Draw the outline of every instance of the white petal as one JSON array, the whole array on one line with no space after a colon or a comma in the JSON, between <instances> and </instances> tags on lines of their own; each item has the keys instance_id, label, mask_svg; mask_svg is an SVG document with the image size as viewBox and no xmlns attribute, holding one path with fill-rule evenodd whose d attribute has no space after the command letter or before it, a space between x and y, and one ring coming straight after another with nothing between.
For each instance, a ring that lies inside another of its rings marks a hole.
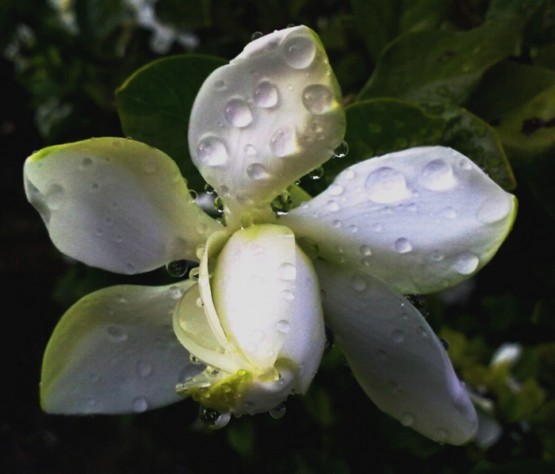
<instances>
[{"instance_id":1,"label":"white petal","mask_svg":"<svg viewBox=\"0 0 555 474\"><path fill-rule=\"evenodd\" d=\"M422 316L405 298L393 292L378 280L353 270L323 262L317 260L316 267L325 296L322 300L327 321L355 376L366 393L382 410L431 439L452 444L461 444L471 440L477 428L477 417L473 406L454 371L443 346Z\"/></svg>"},{"instance_id":2,"label":"white petal","mask_svg":"<svg viewBox=\"0 0 555 474\"><path fill-rule=\"evenodd\" d=\"M175 285L162 287L116 286L98 291L83 298L67 311L58 324L48 344L43 361L41 388L41 402L45 411L56 414L108 414L140 412L179 401L181 397L176 394L175 385L197 372L198 368L190 363L188 353L179 343L172 329L172 314L184 291L190 286L191 282L183 282Z\"/></svg>"},{"instance_id":3,"label":"white petal","mask_svg":"<svg viewBox=\"0 0 555 474\"><path fill-rule=\"evenodd\" d=\"M334 148L342 141L345 125L344 113L340 103L340 90L329 64L325 51L316 34L304 25L277 31L260 38L247 45L242 53L229 64L218 69L205 81L195 101L192 111L189 132L189 144L193 160L203 176L219 192L232 215L240 207L246 205L252 208L267 206L272 199L295 180L320 165L332 156Z\"/></svg>"},{"instance_id":4,"label":"white petal","mask_svg":"<svg viewBox=\"0 0 555 474\"><path fill-rule=\"evenodd\" d=\"M394 153L362 162L344 170L327 190L282 218L281 223L292 228L299 239L310 242L326 260L347 264L384 280L404 293L420 293L437 291L462 281L477 271L492 258L511 228L516 212L516 198L504 191L470 160L452 149L441 147L421 147Z\"/></svg>"},{"instance_id":5,"label":"white petal","mask_svg":"<svg viewBox=\"0 0 555 474\"><path fill-rule=\"evenodd\" d=\"M40 212L54 243L60 251L89 265L120 273L134 273L148 271L178 259L196 259L195 250L197 245L205 240L209 233L221 229L221 225L201 211L192 199L176 164L162 152L139 142L120 138L97 138L78 142L46 148L29 157L25 164L25 187L28 199Z\"/></svg>"},{"instance_id":6,"label":"white petal","mask_svg":"<svg viewBox=\"0 0 555 474\"><path fill-rule=\"evenodd\" d=\"M215 307L224 330L228 338L234 341L254 367L263 373L280 363L286 362L296 373L298 384L297 391L305 392L318 368L323 351L325 338L323 320L317 279L311 262L296 245L294 236L290 230L284 227L272 225L252 226L252 227L235 232L229 240L218 257L211 284Z\"/></svg>"}]
</instances>

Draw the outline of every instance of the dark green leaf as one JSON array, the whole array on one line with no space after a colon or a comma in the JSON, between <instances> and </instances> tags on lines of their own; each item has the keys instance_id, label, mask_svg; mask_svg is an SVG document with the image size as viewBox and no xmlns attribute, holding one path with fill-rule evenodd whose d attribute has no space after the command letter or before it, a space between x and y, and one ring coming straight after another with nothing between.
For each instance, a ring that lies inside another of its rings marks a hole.
<instances>
[{"instance_id":1,"label":"dark green leaf","mask_svg":"<svg viewBox=\"0 0 555 474\"><path fill-rule=\"evenodd\" d=\"M192 0L187 1L177 0L158 0L155 4L155 11L161 22L171 25L177 28L197 28L210 26L211 22L211 18L210 14L211 8L211 0Z\"/></svg>"},{"instance_id":2,"label":"dark green leaf","mask_svg":"<svg viewBox=\"0 0 555 474\"><path fill-rule=\"evenodd\" d=\"M193 102L200 87L208 75L215 69L226 63L222 59L204 56L182 55L162 59L145 66L130 77L117 91L116 96L121 123L125 134L134 139L142 141L163 151L175 160L192 188L202 189L204 182L190 159L187 139L189 119Z\"/></svg>"},{"instance_id":3,"label":"dark green leaf","mask_svg":"<svg viewBox=\"0 0 555 474\"><path fill-rule=\"evenodd\" d=\"M520 21L514 19L487 23L478 28L466 32L452 31L426 31L405 35L390 45L384 52L371 79L361 92L360 98L365 99L379 97L394 97L425 102L448 101L458 104L464 103L486 70L515 51L520 34Z\"/></svg>"}]
</instances>

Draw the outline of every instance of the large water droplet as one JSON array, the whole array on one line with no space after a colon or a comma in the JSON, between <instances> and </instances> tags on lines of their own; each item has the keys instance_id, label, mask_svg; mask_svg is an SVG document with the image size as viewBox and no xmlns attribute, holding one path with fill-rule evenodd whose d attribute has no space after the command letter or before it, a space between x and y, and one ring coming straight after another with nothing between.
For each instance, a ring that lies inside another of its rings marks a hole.
<instances>
[{"instance_id":1,"label":"large water droplet","mask_svg":"<svg viewBox=\"0 0 555 474\"><path fill-rule=\"evenodd\" d=\"M223 141L217 137L213 136L207 136L200 141L197 147L197 156L200 161L209 166L220 166L226 163L228 156L226 147Z\"/></svg>"},{"instance_id":2,"label":"large water droplet","mask_svg":"<svg viewBox=\"0 0 555 474\"><path fill-rule=\"evenodd\" d=\"M224 115L229 124L235 127L239 128L243 128L249 125L253 120L253 116L249 106L244 100L235 98L228 101L225 107Z\"/></svg>"},{"instance_id":3,"label":"large water droplet","mask_svg":"<svg viewBox=\"0 0 555 474\"><path fill-rule=\"evenodd\" d=\"M176 278L183 277L187 273L188 269L188 264L187 260L175 260L166 265L166 270L172 277Z\"/></svg>"},{"instance_id":4,"label":"large water droplet","mask_svg":"<svg viewBox=\"0 0 555 474\"><path fill-rule=\"evenodd\" d=\"M421 182L424 187L432 191L445 191L453 188L457 184L457 180L450 165L444 159L435 159L426 164L421 173Z\"/></svg>"},{"instance_id":5,"label":"large water droplet","mask_svg":"<svg viewBox=\"0 0 555 474\"><path fill-rule=\"evenodd\" d=\"M270 416L275 419L279 419L281 418L285 415L286 411L286 407L284 403L280 403L280 404L273 408L269 411Z\"/></svg>"},{"instance_id":6,"label":"large water droplet","mask_svg":"<svg viewBox=\"0 0 555 474\"><path fill-rule=\"evenodd\" d=\"M48 189L46 193L45 198L47 206L50 210L56 210L61 208L65 199L65 190L61 185L57 184L51 184Z\"/></svg>"},{"instance_id":7,"label":"large water droplet","mask_svg":"<svg viewBox=\"0 0 555 474\"><path fill-rule=\"evenodd\" d=\"M252 180L258 181L267 179L271 176L266 169L262 164L258 163L252 163L247 167L246 172L249 178L254 179Z\"/></svg>"},{"instance_id":8,"label":"large water droplet","mask_svg":"<svg viewBox=\"0 0 555 474\"><path fill-rule=\"evenodd\" d=\"M255 90L254 95L254 101L257 106L263 108L269 108L274 107L278 104L279 100L279 93L277 88L272 82L268 81L263 81L258 84Z\"/></svg>"},{"instance_id":9,"label":"large water droplet","mask_svg":"<svg viewBox=\"0 0 555 474\"><path fill-rule=\"evenodd\" d=\"M397 252L403 254L407 253L412 251L413 247L409 240L405 238L398 238L394 243L394 247Z\"/></svg>"},{"instance_id":10,"label":"large water droplet","mask_svg":"<svg viewBox=\"0 0 555 474\"><path fill-rule=\"evenodd\" d=\"M199 417L204 424L211 429L220 429L226 426L229 422L231 418L230 413L221 413L213 409L201 406L199 414Z\"/></svg>"},{"instance_id":11,"label":"large water droplet","mask_svg":"<svg viewBox=\"0 0 555 474\"><path fill-rule=\"evenodd\" d=\"M406 180L402 174L390 167L382 167L375 170L369 174L366 180L365 185L368 196L373 201L379 203L391 203L400 201L410 197L410 192L407 186Z\"/></svg>"},{"instance_id":12,"label":"large water droplet","mask_svg":"<svg viewBox=\"0 0 555 474\"><path fill-rule=\"evenodd\" d=\"M294 36L286 39L283 45L283 52L286 63L290 66L296 69L306 69L313 61L316 54L316 45L310 36Z\"/></svg>"},{"instance_id":13,"label":"large water droplet","mask_svg":"<svg viewBox=\"0 0 555 474\"><path fill-rule=\"evenodd\" d=\"M107 331L109 337L112 341L120 343L126 341L128 337L127 332L122 328L118 326L109 326L106 331Z\"/></svg>"},{"instance_id":14,"label":"large water droplet","mask_svg":"<svg viewBox=\"0 0 555 474\"><path fill-rule=\"evenodd\" d=\"M283 157L290 154L295 151L296 145L293 131L289 128L283 127L277 129L272 136L270 140L270 149L273 154L278 157Z\"/></svg>"},{"instance_id":15,"label":"large water droplet","mask_svg":"<svg viewBox=\"0 0 555 474\"><path fill-rule=\"evenodd\" d=\"M133 411L136 413L140 413L144 412L148 409L149 405L147 399L144 397L137 397L133 399L132 404Z\"/></svg>"},{"instance_id":16,"label":"large water droplet","mask_svg":"<svg viewBox=\"0 0 555 474\"><path fill-rule=\"evenodd\" d=\"M478 256L470 252L464 252L457 257L453 265L453 269L457 272L463 275L468 275L472 273L476 270L478 266L480 261Z\"/></svg>"},{"instance_id":17,"label":"large water droplet","mask_svg":"<svg viewBox=\"0 0 555 474\"><path fill-rule=\"evenodd\" d=\"M290 263L284 263L279 266L278 271L278 275L280 279L285 280L295 280L296 276L296 269L294 265Z\"/></svg>"},{"instance_id":18,"label":"large water droplet","mask_svg":"<svg viewBox=\"0 0 555 474\"><path fill-rule=\"evenodd\" d=\"M327 112L332 108L333 102L333 94L329 87L321 84L314 84L308 86L303 90L302 99L303 104L308 111L315 114L323 114Z\"/></svg>"},{"instance_id":19,"label":"large water droplet","mask_svg":"<svg viewBox=\"0 0 555 474\"><path fill-rule=\"evenodd\" d=\"M495 198L491 198L487 199L483 202L478 210L477 216L478 220L486 224L492 224L501 220L507 217L511 208L511 201L508 195L502 195Z\"/></svg>"},{"instance_id":20,"label":"large water droplet","mask_svg":"<svg viewBox=\"0 0 555 474\"><path fill-rule=\"evenodd\" d=\"M346 141L342 141L334 150L333 154L335 158L343 158L347 156L349 151L349 146L347 142ZM349 178L347 176L342 176L347 178ZM347 173L343 173L344 175ZM349 179L353 177L351 175L351 177Z\"/></svg>"}]
</instances>

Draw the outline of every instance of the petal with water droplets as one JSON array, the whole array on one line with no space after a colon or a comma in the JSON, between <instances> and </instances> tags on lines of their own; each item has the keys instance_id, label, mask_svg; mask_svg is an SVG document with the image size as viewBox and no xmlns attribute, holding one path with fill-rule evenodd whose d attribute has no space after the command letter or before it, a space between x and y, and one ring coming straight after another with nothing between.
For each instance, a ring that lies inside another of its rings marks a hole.
<instances>
[{"instance_id":1,"label":"petal with water droplets","mask_svg":"<svg viewBox=\"0 0 555 474\"><path fill-rule=\"evenodd\" d=\"M405 425L436 441L458 445L468 442L475 434L477 427L476 412L453 368L441 343L420 313L404 298L376 279L364 274L322 261L317 261L315 266L324 292L323 305L326 319L356 378L366 393L379 408L397 419Z\"/></svg>"},{"instance_id":2,"label":"petal with water droplets","mask_svg":"<svg viewBox=\"0 0 555 474\"><path fill-rule=\"evenodd\" d=\"M53 242L62 252L89 265L120 273L137 273L151 270L174 260L186 259L195 260L195 247L205 240L208 234L223 227L207 215L194 203L175 163L164 153L142 143L127 139L105 137L45 148L27 159L24 170L25 186L28 199L39 211L47 227Z\"/></svg>"},{"instance_id":3,"label":"petal with water droplets","mask_svg":"<svg viewBox=\"0 0 555 474\"><path fill-rule=\"evenodd\" d=\"M342 141L345 127L345 118L340 102L340 90L330 66L324 49L315 33L307 27L300 26L274 32L250 42L239 56L210 75L201 88L193 106L189 131L189 144L192 158L204 178L219 192L228 208L233 210L242 206L267 206L280 192L297 179L332 157L334 148Z\"/></svg>"},{"instance_id":4,"label":"petal with water droplets","mask_svg":"<svg viewBox=\"0 0 555 474\"><path fill-rule=\"evenodd\" d=\"M100 290L84 297L68 310L57 325L47 347L43 361L41 387L41 405L46 412L57 414L110 414L140 412L180 401L175 389L176 384L195 374L199 368L190 364L188 352L179 343L172 329L172 315L179 300L192 283L186 281L171 286L149 287L122 285Z\"/></svg>"},{"instance_id":5,"label":"petal with water droplets","mask_svg":"<svg viewBox=\"0 0 555 474\"><path fill-rule=\"evenodd\" d=\"M516 212L516 198L502 189L471 161L452 149L441 147L420 147L398 152L364 161L344 170L326 191L282 217L281 223L290 227L301 240L308 241L326 259L358 268L362 272L377 276L405 293L421 293L437 291L460 282L476 272L492 258L511 228Z\"/></svg>"}]
</instances>

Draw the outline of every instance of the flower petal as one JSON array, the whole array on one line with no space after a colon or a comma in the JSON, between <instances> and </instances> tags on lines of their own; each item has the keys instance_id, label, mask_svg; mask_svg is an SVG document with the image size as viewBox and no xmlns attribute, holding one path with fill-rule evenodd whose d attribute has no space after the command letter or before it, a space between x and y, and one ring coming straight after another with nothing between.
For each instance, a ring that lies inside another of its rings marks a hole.
<instances>
[{"instance_id":1,"label":"flower petal","mask_svg":"<svg viewBox=\"0 0 555 474\"><path fill-rule=\"evenodd\" d=\"M264 372L285 360L297 374L297 391L305 392L317 371L324 348L325 334L317 278L311 262L296 245L293 233L285 227L273 225L260 225L241 230L234 233L218 256L211 284L215 307L224 331L250 362L260 372Z\"/></svg>"},{"instance_id":2,"label":"flower petal","mask_svg":"<svg viewBox=\"0 0 555 474\"><path fill-rule=\"evenodd\" d=\"M89 265L120 273L134 273L148 271L178 259L196 259L195 250L197 245L205 240L207 235L223 227L203 212L193 201L175 163L164 153L142 143L127 139L105 137L45 148L27 159L24 172L27 197L40 213L54 243L60 251Z\"/></svg>"},{"instance_id":3,"label":"flower petal","mask_svg":"<svg viewBox=\"0 0 555 474\"><path fill-rule=\"evenodd\" d=\"M186 281L171 286L149 287L122 285L101 290L84 297L68 310L57 325L47 347L43 362L41 388L41 403L45 411L56 414L109 414L139 412L176 402L180 399L175 390L176 384L200 370L191 364L188 353L179 343L172 330L172 313L182 295L193 283Z\"/></svg>"},{"instance_id":4,"label":"flower petal","mask_svg":"<svg viewBox=\"0 0 555 474\"><path fill-rule=\"evenodd\" d=\"M343 171L326 191L283 217L279 222L293 229L298 238L309 243L327 260L343 263L380 278L405 293L422 293L436 291L458 283L477 271L492 258L511 228L516 212L516 198L499 187L472 162L456 151L443 147L421 147L394 153L364 161Z\"/></svg>"},{"instance_id":5,"label":"flower petal","mask_svg":"<svg viewBox=\"0 0 555 474\"><path fill-rule=\"evenodd\" d=\"M437 441L453 444L463 444L473 437L477 428L476 412L461 383L456 376L443 346L420 313L403 297L393 292L378 280L353 270L321 261L317 261L315 266L325 295L323 302L326 319L355 376L368 396L384 411L422 434Z\"/></svg>"},{"instance_id":6,"label":"flower petal","mask_svg":"<svg viewBox=\"0 0 555 474\"><path fill-rule=\"evenodd\" d=\"M345 118L340 102L340 89L330 66L324 49L315 33L304 25L274 32L251 42L239 56L210 75L201 88L192 109L189 133L189 143L192 159L203 176L217 191L232 214L245 204L252 208L266 206L283 190L295 180L320 165L332 156L334 148L341 142L345 127Z\"/></svg>"}]
</instances>

